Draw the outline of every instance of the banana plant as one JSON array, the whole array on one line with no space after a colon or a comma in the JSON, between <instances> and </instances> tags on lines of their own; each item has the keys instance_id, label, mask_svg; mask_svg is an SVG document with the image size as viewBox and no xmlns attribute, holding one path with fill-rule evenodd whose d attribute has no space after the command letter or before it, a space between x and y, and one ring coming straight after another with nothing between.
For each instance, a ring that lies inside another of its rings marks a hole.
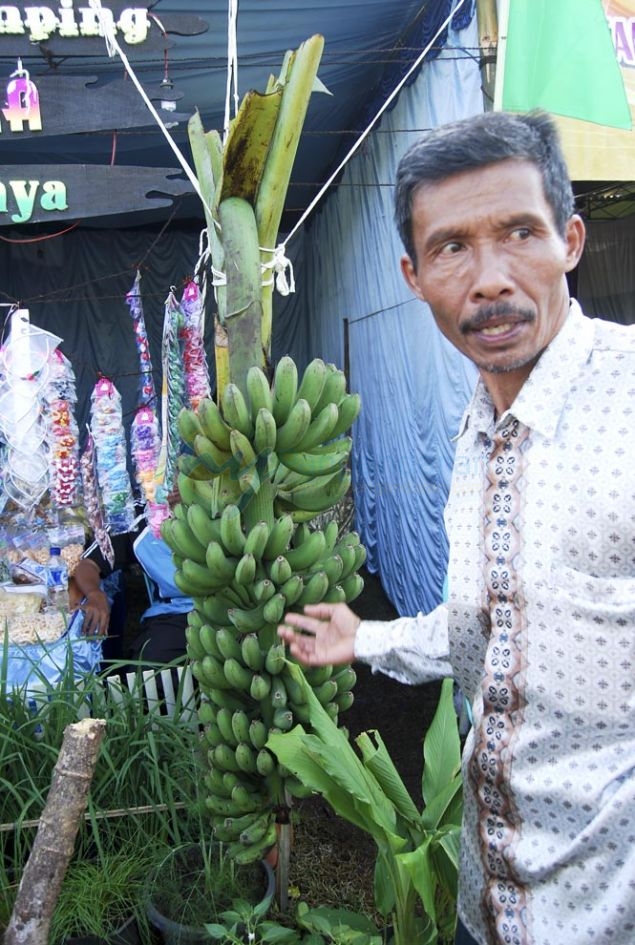
<instances>
[{"instance_id":1,"label":"banana plant","mask_svg":"<svg viewBox=\"0 0 635 945\"><path fill-rule=\"evenodd\" d=\"M378 851L375 873L375 903L383 915L393 919L394 945L436 945L437 941L453 942L456 913L459 838L462 804L462 783L460 769L460 740L451 679L443 680L437 711L424 739L424 764L422 780L423 808L419 810L399 775L378 732L363 732L355 740L360 755L352 747L345 732L336 726L306 682L298 667L289 664L288 672L302 690L307 701L311 732L298 725L287 733L271 733L266 745L306 788L321 793L336 813L372 836Z\"/></svg>"},{"instance_id":2,"label":"banana plant","mask_svg":"<svg viewBox=\"0 0 635 945\"><path fill-rule=\"evenodd\" d=\"M286 910L290 848L289 812L293 797L306 795L306 787L275 759L265 743L272 732L289 730L298 721L308 722L308 705L302 688L288 671L284 646L278 642L277 627L286 610L324 601L352 601L364 586L358 571L367 556L356 532L342 534L334 518L321 528L316 523L349 492L351 438L347 434L360 409L359 395L348 392L344 372L316 357L301 374L291 357L282 357L270 377L272 281L269 269L293 162L311 91L319 85L316 75L324 40L316 35L286 56L278 79L271 78L264 94L247 93L224 141L216 131L206 132L197 114L190 120L189 136L204 203L209 245L215 270L226 275L217 288L218 326L225 334L225 343L216 347L217 399L207 398L178 416L179 434L187 449L179 458L177 484L181 501L162 525L162 536L173 552L178 587L195 602L187 631L188 654L203 696L200 712L208 761L205 784L214 833L238 862L256 861L275 845L279 855L276 873L278 906ZM351 666L308 670L307 683L333 720L352 703L355 674Z\"/></svg>"}]
</instances>

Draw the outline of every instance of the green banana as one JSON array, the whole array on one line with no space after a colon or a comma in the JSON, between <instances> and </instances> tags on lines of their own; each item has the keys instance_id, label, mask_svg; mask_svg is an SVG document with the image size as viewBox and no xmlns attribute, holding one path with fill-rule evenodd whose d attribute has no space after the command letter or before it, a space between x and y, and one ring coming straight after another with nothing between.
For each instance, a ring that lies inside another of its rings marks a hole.
<instances>
[{"instance_id":1,"label":"green banana","mask_svg":"<svg viewBox=\"0 0 635 945\"><path fill-rule=\"evenodd\" d=\"M231 717L231 722L233 733L237 743L250 742L249 732L250 722L249 718L244 710L235 710Z\"/></svg>"},{"instance_id":2,"label":"green banana","mask_svg":"<svg viewBox=\"0 0 635 945\"><path fill-rule=\"evenodd\" d=\"M313 795L313 790L302 782L297 778L293 776L290 776L285 779L285 790L293 797L300 799L307 798Z\"/></svg>"},{"instance_id":3,"label":"green banana","mask_svg":"<svg viewBox=\"0 0 635 945\"><path fill-rule=\"evenodd\" d=\"M199 664L201 673L200 682L206 686L215 689L227 689L229 685L223 672L223 666L216 658L208 653Z\"/></svg>"},{"instance_id":4,"label":"green banana","mask_svg":"<svg viewBox=\"0 0 635 945\"><path fill-rule=\"evenodd\" d=\"M270 695L271 704L274 709L287 707L288 696L285 683L282 674L277 675L272 677L272 683ZM337 686L334 690L337 691Z\"/></svg>"},{"instance_id":5,"label":"green banana","mask_svg":"<svg viewBox=\"0 0 635 945\"><path fill-rule=\"evenodd\" d=\"M323 407L321 411L312 419L304 435L295 445L295 449L300 452L313 449L329 440L338 422L339 414L339 409L337 405L331 402ZM286 463L286 459L284 459L286 464L293 468L290 464Z\"/></svg>"},{"instance_id":6,"label":"green banana","mask_svg":"<svg viewBox=\"0 0 635 945\"><path fill-rule=\"evenodd\" d=\"M197 500L188 507L186 515L188 525L193 535L200 544L205 548L212 541L220 541L220 523L219 519L213 519L209 515Z\"/></svg>"},{"instance_id":7,"label":"green banana","mask_svg":"<svg viewBox=\"0 0 635 945\"><path fill-rule=\"evenodd\" d=\"M172 522L171 537L173 542L176 546L176 550L184 557L189 558L201 564L205 564L205 559L206 547L197 538L188 524L187 520L175 519Z\"/></svg>"},{"instance_id":8,"label":"green banana","mask_svg":"<svg viewBox=\"0 0 635 945\"><path fill-rule=\"evenodd\" d=\"M321 447L316 447L310 451L298 450L288 452L284 454L284 466L300 475L308 477L327 475L336 471L347 464L352 444L352 439L348 437L334 441Z\"/></svg>"},{"instance_id":9,"label":"green banana","mask_svg":"<svg viewBox=\"0 0 635 945\"><path fill-rule=\"evenodd\" d=\"M178 456L177 461L177 468L179 472L194 480L206 481L212 479L216 473L208 468L197 456L183 453Z\"/></svg>"},{"instance_id":10,"label":"green banana","mask_svg":"<svg viewBox=\"0 0 635 945\"><path fill-rule=\"evenodd\" d=\"M251 790L243 783L235 785L231 793L231 799L236 806L237 810L246 813L250 811L261 811L266 801L261 794Z\"/></svg>"},{"instance_id":11,"label":"green banana","mask_svg":"<svg viewBox=\"0 0 635 945\"><path fill-rule=\"evenodd\" d=\"M198 718L201 724L213 723L216 724L216 717L217 709L209 700L203 699L200 703L198 710Z\"/></svg>"},{"instance_id":12,"label":"green banana","mask_svg":"<svg viewBox=\"0 0 635 945\"><path fill-rule=\"evenodd\" d=\"M346 593L340 584L333 584L328 590L322 599L322 603L335 603L346 602Z\"/></svg>"},{"instance_id":13,"label":"green banana","mask_svg":"<svg viewBox=\"0 0 635 945\"><path fill-rule=\"evenodd\" d=\"M359 544L354 547L355 555L355 570L357 570L366 562L367 556L367 552L365 546Z\"/></svg>"},{"instance_id":14,"label":"green banana","mask_svg":"<svg viewBox=\"0 0 635 945\"><path fill-rule=\"evenodd\" d=\"M227 659L232 658L242 660L242 651L241 644L232 629L225 627L219 627L216 631L216 643L223 659Z\"/></svg>"},{"instance_id":15,"label":"green banana","mask_svg":"<svg viewBox=\"0 0 635 945\"><path fill-rule=\"evenodd\" d=\"M231 657L223 663L222 667L225 678L228 684L235 689L249 692L253 673L237 659Z\"/></svg>"},{"instance_id":16,"label":"green banana","mask_svg":"<svg viewBox=\"0 0 635 945\"><path fill-rule=\"evenodd\" d=\"M219 408L215 401L210 398L203 398L199 403L197 409L197 415L204 435L215 444L218 449L229 452L230 448L230 443L229 436L231 428L224 421Z\"/></svg>"},{"instance_id":17,"label":"green banana","mask_svg":"<svg viewBox=\"0 0 635 945\"><path fill-rule=\"evenodd\" d=\"M329 373L326 363L321 358L315 358L306 366L299 385L297 393L297 398L306 399L313 412L324 390L325 383Z\"/></svg>"},{"instance_id":18,"label":"green banana","mask_svg":"<svg viewBox=\"0 0 635 945\"><path fill-rule=\"evenodd\" d=\"M216 718L216 723L219 729L223 742L229 746L235 748L238 743L239 739L235 736L232 724L233 714L232 710L226 707L222 707L217 709ZM233 710L237 712L242 710Z\"/></svg>"},{"instance_id":19,"label":"green banana","mask_svg":"<svg viewBox=\"0 0 635 945\"><path fill-rule=\"evenodd\" d=\"M245 467L251 468L256 462L256 455L250 439L237 429L232 429L230 436L230 442L232 454L238 465L241 469Z\"/></svg>"},{"instance_id":20,"label":"green banana","mask_svg":"<svg viewBox=\"0 0 635 945\"><path fill-rule=\"evenodd\" d=\"M226 786L223 780L223 772L216 768L210 765L204 777L204 782L206 786L214 795L227 798L231 797L231 792Z\"/></svg>"},{"instance_id":21,"label":"green banana","mask_svg":"<svg viewBox=\"0 0 635 945\"><path fill-rule=\"evenodd\" d=\"M290 515L284 514L276 518L270 530L263 554L263 557L268 560L274 559L280 555L285 553L289 547L295 526Z\"/></svg>"},{"instance_id":22,"label":"green banana","mask_svg":"<svg viewBox=\"0 0 635 945\"><path fill-rule=\"evenodd\" d=\"M311 423L311 408L306 400L302 399L296 401L291 409L287 418L282 425L278 425L275 450L281 457L286 452L295 448L305 436Z\"/></svg>"},{"instance_id":23,"label":"green banana","mask_svg":"<svg viewBox=\"0 0 635 945\"><path fill-rule=\"evenodd\" d=\"M267 831L258 843L244 846L239 843L229 845L228 852L233 862L239 865L249 864L257 861L263 859L270 849L277 843L278 837L277 825L273 819Z\"/></svg>"},{"instance_id":24,"label":"green banana","mask_svg":"<svg viewBox=\"0 0 635 945\"><path fill-rule=\"evenodd\" d=\"M210 594L219 587L219 581L217 575L209 570L206 566L185 557L182 563L181 573L185 581L191 589L190 596L200 596Z\"/></svg>"},{"instance_id":25,"label":"green banana","mask_svg":"<svg viewBox=\"0 0 635 945\"><path fill-rule=\"evenodd\" d=\"M330 586L337 584L342 574L344 565L341 556L335 553L323 559L318 565L319 569L324 570L328 578Z\"/></svg>"},{"instance_id":26,"label":"green banana","mask_svg":"<svg viewBox=\"0 0 635 945\"><path fill-rule=\"evenodd\" d=\"M330 435L334 438L348 431L360 413L361 405L361 396L357 393L349 393L340 402L338 406L339 416L336 424Z\"/></svg>"},{"instance_id":27,"label":"green banana","mask_svg":"<svg viewBox=\"0 0 635 945\"><path fill-rule=\"evenodd\" d=\"M270 563L269 570L269 574L272 582L278 587L284 584L293 575L293 567L286 556L281 554Z\"/></svg>"},{"instance_id":28,"label":"green banana","mask_svg":"<svg viewBox=\"0 0 635 945\"><path fill-rule=\"evenodd\" d=\"M241 830L239 837L239 842L246 846L251 846L262 841L264 837L269 835L270 828L273 822L275 828L275 815L273 811L267 810L259 816L248 826Z\"/></svg>"},{"instance_id":29,"label":"green banana","mask_svg":"<svg viewBox=\"0 0 635 945\"><path fill-rule=\"evenodd\" d=\"M227 614L229 607L225 599L217 592L201 597L196 599L200 601L200 610L206 620L213 625L219 627L223 627L232 626Z\"/></svg>"},{"instance_id":30,"label":"green banana","mask_svg":"<svg viewBox=\"0 0 635 945\"><path fill-rule=\"evenodd\" d=\"M203 659L206 653L200 641L199 628L188 625L185 630L185 635L188 655L190 659Z\"/></svg>"},{"instance_id":31,"label":"green banana","mask_svg":"<svg viewBox=\"0 0 635 945\"><path fill-rule=\"evenodd\" d=\"M270 533L270 529L265 521L258 521L249 531L245 539L244 552L253 554L257 562L261 561Z\"/></svg>"},{"instance_id":32,"label":"green banana","mask_svg":"<svg viewBox=\"0 0 635 945\"><path fill-rule=\"evenodd\" d=\"M332 519L324 526L324 532L326 544L326 551L330 554L334 552L339 532L339 524L337 519Z\"/></svg>"},{"instance_id":33,"label":"green banana","mask_svg":"<svg viewBox=\"0 0 635 945\"><path fill-rule=\"evenodd\" d=\"M333 700L337 694L338 690L337 682L332 677L320 685L313 688L313 692L320 703L325 706Z\"/></svg>"},{"instance_id":34,"label":"green banana","mask_svg":"<svg viewBox=\"0 0 635 945\"><path fill-rule=\"evenodd\" d=\"M234 580L240 585L244 586L253 584L256 576L256 560L253 554L249 553L245 553L239 560L235 571Z\"/></svg>"},{"instance_id":35,"label":"green banana","mask_svg":"<svg viewBox=\"0 0 635 945\"><path fill-rule=\"evenodd\" d=\"M220 535L222 543L231 556L242 556L245 544L245 536L242 528L241 513L239 507L233 503L228 503L223 509L220 518Z\"/></svg>"},{"instance_id":36,"label":"green banana","mask_svg":"<svg viewBox=\"0 0 635 945\"><path fill-rule=\"evenodd\" d=\"M336 669L331 677L337 684L338 691L352 690L357 680L357 675L353 667L349 665L347 665L342 668Z\"/></svg>"},{"instance_id":37,"label":"green banana","mask_svg":"<svg viewBox=\"0 0 635 945\"><path fill-rule=\"evenodd\" d=\"M263 578L255 583L252 588L253 596L256 603L264 603L272 597L276 591L276 586L273 581L268 578Z\"/></svg>"},{"instance_id":38,"label":"green banana","mask_svg":"<svg viewBox=\"0 0 635 945\"><path fill-rule=\"evenodd\" d=\"M323 666L313 667L307 667L303 669L304 674L308 682L313 688L320 685L328 679L332 677L335 668L329 664Z\"/></svg>"},{"instance_id":39,"label":"green banana","mask_svg":"<svg viewBox=\"0 0 635 945\"><path fill-rule=\"evenodd\" d=\"M256 415L253 446L256 454L260 455L272 452L275 448L277 436L277 427L274 416L268 408L261 407Z\"/></svg>"},{"instance_id":40,"label":"green banana","mask_svg":"<svg viewBox=\"0 0 635 945\"><path fill-rule=\"evenodd\" d=\"M294 721L294 713L288 708L279 708L274 711L273 718L273 726L283 731L289 731L293 725Z\"/></svg>"},{"instance_id":41,"label":"green banana","mask_svg":"<svg viewBox=\"0 0 635 945\"><path fill-rule=\"evenodd\" d=\"M348 493L351 483L351 474L349 470L342 470L322 477L318 477L306 483L297 486L289 490L279 490L278 496L299 510L317 513L327 510L337 504Z\"/></svg>"},{"instance_id":42,"label":"green banana","mask_svg":"<svg viewBox=\"0 0 635 945\"><path fill-rule=\"evenodd\" d=\"M212 626L208 624L203 624L199 630L199 638L201 645L205 651L205 655L209 655L217 660L222 660L223 658L217 643L216 636L216 629Z\"/></svg>"},{"instance_id":43,"label":"green banana","mask_svg":"<svg viewBox=\"0 0 635 945\"><path fill-rule=\"evenodd\" d=\"M313 573L305 580L303 590L294 605L299 608L303 607L307 604L314 604L322 601L329 588L329 580L325 571L321 570Z\"/></svg>"},{"instance_id":44,"label":"green banana","mask_svg":"<svg viewBox=\"0 0 635 945\"><path fill-rule=\"evenodd\" d=\"M254 748L258 751L264 747L268 737L268 729L263 720L261 719L252 719L249 726L249 740Z\"/></svg>"},{"instance_id":45,"label":"green banana","mask_svg":"<svg viewBox=\"0 0 635 945\"><path fill-rule=\"evenodd\" d=\"M277 642L267 650L265 658L265 669L268 674L275 676L281 673L284 667L286 659L286 651L283 642Z\"/></svg>"},{"instance_id":46,"label":"green banana","mask_svg":"<svg viewBox=\"0 0 635 945\"><path fill-rule=\"evenodd\" d=\"M265 653L261 650L259 641L256 633L249 633L244 635L240 643L241 657L244 664L254 673L260 672L264 666L265 657Z\"/></svg>"},{"instance_id":47,"label":"green banana","mask_svg":"<svg viewBox=\"0 0 635 945\"><path fill-rule=\"evenodd\" d=\"M352 601L360 595L364 586L364 579L357 573L353 573L340 582L340 585L346 594L346 602Z\"/></svg>"},{"instance_id":48,"label":"green banana","mask_svg":"<svg viewBox=\"0 0 635 945\"><path fill-rule=\"evenodd\" d=\"M271 776L276 768L276 762L274 757L270 751L266 748L261 748L256 755L256 765L257 773L263 777Z\"/></svg>"},{"instance_id":49,"label":"green banana","mask_svg":"<svg viewBox=\"0 0 635 945\"><path fill-rule=\"evenodd\" d=\"M280 594L285 598L285 609L291 607L297 602L301 595L304 587L304 578L299 574L293 574L280 588Z\"/></svg>"},{"instance_id":50,"label":"green banana","mask_svg":"<svg viewBox=\"0 0 635 945\"><path fill-rule=\"evenodd\" d=\"M193 480L194 502L201 505L205 514L215 517L215 506L217 501L218 479L207 480Z\"/></svg>"},{"instance_id":51,"label":"green banana","mask_svg":"<svg viewBox=\"0 0 635 945\"><path fill-rule=\"evenodd\" d=\"M231 608L228 612L229 619L235 628L242 633L247 633L259 631L265 622L263 614L264 603L248 609L237 607Z\"/></svg>"},{"instance_id":52,"label":"green banana","mask_svg":"<svg viewBox=\"0 0 635 945\"><path fill-rule=\"evenodd\" d=\"M273 395L272 412L278 426L282 425L287 419L296 399L298 380L298 372L294 361L289 356L283 356L275 367L273 383Z\"/></svg>"},{"instance_id":53,"label":"green banana","mask_svg":"<svg viewBox=\"0 0 635 945\"><path fill-rule=\"evenodd\" d=\"M232 466L232 455L231 451L220 450L213 441L202 433L195 436L193 446L195 457L205 464L209 470L215 474L217 474Z\"/></svg>"},{"instance_id":54,"label":"green banana","mask_svg":"<svg viewBox=\"0 0 635 945\"><path fill-rule=\"evenodd\" d=\"M282 618L287 605L286 599L282 593L277 593L263 604L263 617L266 624L278 624Z\"/></svg>"},{"instance_id":55,"label":"green banana","mask_svg":"<svg viewBox=\"0 0 635 945\"><path fill-rule=\"evenodd\" d=\"M271 690L271 677L268 672L255 672L252 678L249 691L252 698L255 701L259 702L267 698Z\"/></svg>"},{"instance_id":56,"label":"green banana","mask_svg":"<svg viewBox=\"0 0 635 945\"><path fill-rule=\"evenodd\" d=\"M219 768L224 771L236 772L240 770L235 757L235 750L226 744L218 744L213 750L213 763Z\"/></svg>"},{"instance_id":57,"label":"green banana","mask_svg":"<svg viewBox=\"0 0 635 945\"><path fill-rule=\"evenodd\" d=\"M250 409L240 388L235 384L231 382L226 385L221 396L221 403L222 411L225 421L233 428L237 429L246 436L250 438L253 434L253 426Z\"/></svg>"},{"instance_id":58,"label":"green banana","mask_svg":"<svg viewBox=\"0 0 635 945\"><path fill-rule=\"evenodd\" d=\"M314 414L317 415L323 408L327 404L332 402L338 405L344 397L346 393L346 377L343 371L339 370L334 364L327 365L328 373L321 396L314 408Z\"/></svg>"},{"instance_id":59,"label":"green banana","mask_svg":"<svg viewBox=\"0 0 635 945\"><path fill-rule=\"evenodd\" d=\"M204 726L203 735L204 740L209 749L213 749L224 741L222 734L218 725L215 723L209 723Z\"/></svg>"},{"instance_id":60,"label":"green banana","mask_svg":"<svg viewBox=\"0 0 635 945\"><path fill-rule=\"evenodd\" d=\"M177 474L176 481L177 488L181 501L188 506L193 504L197 499L197 493L195 487L195 481L183 472L179 471Z\"/></svg>"},{"instance_id":61,"label":"green banana","mask_svg":"<svg viewBox=\"0 0 635 945\"><path fill-rule=\"evenodd\" d=\"M308 569L323 557L326 547L326 539L323 531L316 530L314 531L309 531L305 540L299 545L287 551L285 556L293 572L297 573Z\"/></svg>"},{"instance_id":62,"label":"green banana","mask_svg":"<svg viewBox=\"0 0 635 945\"><path fill-rule=\"evenodd\" d=\"M203 433L197 414L189 408L183 407L179 412L177 419L177 427L180 438L188 445L192 446L196 435Z\"/></svg>"},{"instance_id":63,"label":"green banana","mask_svg":"<svg viewBox=\"0 0 635 945\"><path fill-rule=\"evenodd\" d=\"M237 563L237 559L226 556L220 543L216 542L210 542L207 547L206 552L206 560L207 566L212 577L218 586L222 586L227 584L233 579Z\"/></svg>"},{"instance_id":64,"label":"green banana","mask_svg":"<svg viewBox=\"0 0 635 945\"><path fill-rule=\"evenodd\" d=\"M352 691L348 690L342 690L337 693L333 700L337 706L340 712L348 710L354 704L354 695Z\"/></svg>"},{"instance_id":65,"label":"green banana","mask_svg":"<svg viewBox=\"0 0 635 945\"><path fill-rule=\"evenodd\" d=\"M256 761L256 754L255 750L251 744L245 741L239 743L236 747L235 755L238 766L242 771L250 775L257 774Z\"/></svg>"},{"instance_id":66,"label":"green banana","mask_svg":"<svg viewBox=\"0 0 635 945\"><path fill-rule=\"evenodd\" d=\"M249 368L246 377L246 387L250 404L252 417L256 416L261 408L272 411L273 399L270 383L265 373L259 366L254 365Z\"/></svg>"},{"instance_id":67,"label":"green banana","mask_svg":"<svg viewBox=\"0 0 635 945\"><path fill-rule=\"evenodd\" d=\"M229 708L233 710L245 707L245 702L237 693L227 689L222 689L214 687L210 687L206 694L212 702L220 708Z\"/></svg>"}]
</instances>

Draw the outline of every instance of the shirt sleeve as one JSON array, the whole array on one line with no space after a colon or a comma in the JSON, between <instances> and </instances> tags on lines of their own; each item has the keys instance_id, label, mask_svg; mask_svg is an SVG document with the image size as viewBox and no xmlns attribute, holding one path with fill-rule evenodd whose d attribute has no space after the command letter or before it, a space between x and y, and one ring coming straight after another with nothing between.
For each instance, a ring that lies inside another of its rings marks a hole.
<instances>
[{"instance_id":1,"label":"shirt sleeve","mask_svg":"<svg viewBox=\"0 0 635 945\"><path fill-rule=\"evenodd\" d=\"M449 659L448 622L447 604L442 604L426 615L420 613L415 617L405 617L390 621L376 621L364 620L360 623L355 640L355 658L370 665L373 672L380 672L406 684L419 684L454 675Z\"/></svg>"}]
</instances>

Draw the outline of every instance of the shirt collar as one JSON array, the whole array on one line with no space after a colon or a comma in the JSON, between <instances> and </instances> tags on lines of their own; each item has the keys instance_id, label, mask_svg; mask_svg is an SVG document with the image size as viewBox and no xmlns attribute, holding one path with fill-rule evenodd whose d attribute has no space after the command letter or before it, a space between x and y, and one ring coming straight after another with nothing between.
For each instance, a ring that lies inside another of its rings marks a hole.
<instances>
[{"instance_id":1,"label":"shirt collar","mask_svg":"<svg viewBox=\"0 0 635 945\"><path fill-rule=\"evenodd\" d=\"M561 414L574 381L589 358L592 349L594 330L592 319L584 316L576 300L571 298L569 312L563 326L543 353L508 411L520 422L548 439L554 438ZM457 438L461 437L469 427L475 434L482 433L491 435L493 428L494 405L483 381L479 378L472 400L464 415Z\"/></svg>"}]
</instances>

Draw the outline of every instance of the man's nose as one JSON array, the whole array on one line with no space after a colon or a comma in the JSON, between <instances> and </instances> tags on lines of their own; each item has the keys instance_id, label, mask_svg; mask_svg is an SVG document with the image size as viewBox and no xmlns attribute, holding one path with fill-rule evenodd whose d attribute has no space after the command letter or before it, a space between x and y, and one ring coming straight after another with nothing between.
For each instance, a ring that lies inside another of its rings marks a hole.
<instances>
[{"instance_id":1,"label":"man's nose","mask_svg":"<svg viewBox=\"0 0 635 945\"><path fill-rule=\"evenodd\" d=\"M495 247L486 244L475 249L473 260L473 276L470 294L472 301L494 300L512 293L514 288L514 284L509 271L508 262L502 252Z\"/></svg>"}]
</instances>

